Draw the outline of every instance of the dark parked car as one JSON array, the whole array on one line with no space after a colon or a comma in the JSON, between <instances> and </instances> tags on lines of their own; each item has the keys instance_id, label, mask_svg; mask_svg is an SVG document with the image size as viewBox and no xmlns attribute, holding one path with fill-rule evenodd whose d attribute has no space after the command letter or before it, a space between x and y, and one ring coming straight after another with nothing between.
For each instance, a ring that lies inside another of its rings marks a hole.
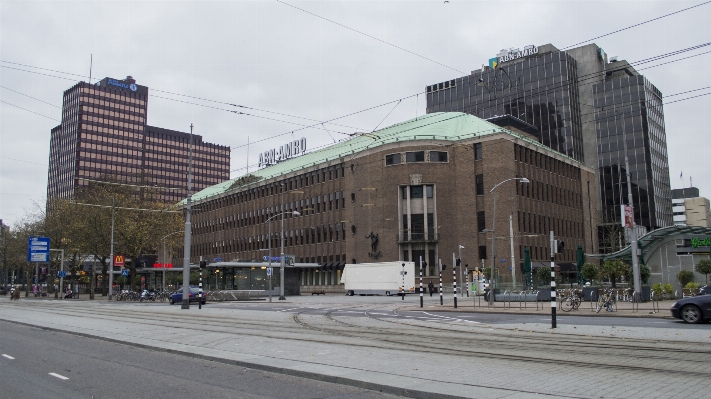
<instances>
[{"instance_id":1,"label":"dark parked car","mask_svg":"<svg viewBox=\"0 0 711 399\"><path fill-rule=\"evenodd\" d=\"M189 302L197 302L201 299L198 295L200 291L198 287L189 287ZM183 292L182 287L178 292L171 295L170 300L171 305L178 303L182 303ZM202 305L206 304L206 297L202 296Z\"/></svg>"},{"instance_id":2,"label":"dark parked car","mask_svg":"<svg viewBox=\"0 0 711 399\"><path fill-rule=\"evenodd\" d=\"M711 295L711 285L705 285L699 289L699 295Z\"/></svg>"},{"instance_id":3,"label":"dark parked car","mask_svg":"<svg viewBox=\"0 0 711 399\"><path fill-rule=\"evenodd\" d=\"M711 320L711 294L704 295L699 295L679 300L672 305L670 310L673 317L681 319L688 323L698 323L705 320Z\"/></svg>"}]
</instances>

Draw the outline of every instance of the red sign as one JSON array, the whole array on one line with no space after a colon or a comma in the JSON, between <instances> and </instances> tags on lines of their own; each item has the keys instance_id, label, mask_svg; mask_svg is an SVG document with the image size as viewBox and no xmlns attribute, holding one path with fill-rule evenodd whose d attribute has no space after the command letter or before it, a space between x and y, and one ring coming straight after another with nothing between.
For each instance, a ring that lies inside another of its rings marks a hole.
<instances>
[{"instance_id":1,"label":"red sign","mask_svg":"<svg viewBox=\"0 0 711 399\"><path fill-rule=\"evenodd\" d=\"M173 264L169 263L154 263L153 266L153 268L173 268Z\"/></svg>"},{"instance_id":2,"label":"red sign","mask_svg":"<svg viewBox=\"0 0 711 399\"><path fill-rule=\"evenodd\" d=\"M114 255L114 259L113 266L116 267L124 267L125 265L125 256L121 255Z\"/></svg>"}]
</instances>

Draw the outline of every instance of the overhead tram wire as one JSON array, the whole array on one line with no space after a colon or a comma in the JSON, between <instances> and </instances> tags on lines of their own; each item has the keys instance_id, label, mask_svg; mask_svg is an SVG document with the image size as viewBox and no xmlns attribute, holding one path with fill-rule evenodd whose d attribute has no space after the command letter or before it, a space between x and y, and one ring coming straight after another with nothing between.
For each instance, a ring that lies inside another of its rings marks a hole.
<instances>
[{"instance_id":1,"label":"overhead tram wire","mask_svg":"<svg viewBox=\"0 0 711 399\"><path fill-rule=\"evenodd\" d=\"M61 109L62 107L50 103L36 98L28 95L9 88L1 85L0 84L0 88L2 88L21 95L32 99L38 101L56 108L60 108Z\"/></svg>"},{"instance_id":2,"label":"overhead tram wire","mask_svg":"<svg viewBox=\"0 0 711 399\"><path fill-rule=\"evenodd\" d=\"M12 106L31 113L41 116L45 118L53 120L57 122L60 122L60 120L50 117L34 111L12 104L2 100L0 100L0 104L1 103Z\"/></svg>"},{"instance_id":3,"label":"overhead tram wire","mask_svg":"<svg viewBox=\"0 0 711 399\"><path fill-rule=\"evenodd\" d=\"M682 92L668 95L664 96L666 98L679 95L688 93L702 90L711 88L711 86L707 86L707 87L700 88Z\"/></svg>"},{"instance_id":4,"label":"overhead tram wire","mask_svg":"<svg viewBox=\"0 0 711 399\"><path fill-rule=\"evenodd\" d=\"M250 109L255 111L269 113L293 118L306 120L316 122L321 122L320 120L311 118L302 117L294 115L261 109L222 101L214 100L193 96L177 93L156 89L150 89L153 91L179 96L196 99L204 101L222 104L240 108ZM355 129L364 130L361 128L344 125L336 124L332 125ZM151 97L157 97L156 95ZM164 97L158 97L161 98L166 98Z\"/></svg>"},{"instance_id":5,"label":"overhead tram wire","mask_svg":"<svg viewBox=\"0 0 711 399\"><path fill-rule=\"evenodd\" d=\"M612 120L618 117L636 111L624 111L607 116L598 121L606 122L604 121ZM552 151L557 153L576 162L583 164L583 162L576 160L565 154L557 151L539 142L542 146L549 148ZM679 102L711 94L710 93L699 95L686 98L665 103L663 105ZM373 143L369 143L361 148L354 151L354 155L368 149L372 144L379 139L375 139ZM383 159L379 159L362 163L364 165L375 163L381 163ZM491 130L488 129L480 131L467 133L470 134L476 134L488 132ZM318 149L328 147L332 145L331 143L319 146L313 148ZM242 167L230 171L235 172L241 170L243 170L247 167ZM442 146L450 146L455 144L436 144ZM571 118L561 119L561 121L571 120ZM445 122L446 120L431 123L436 124L441 122ZM258 164L254 164L249 166L250 167L258 166ZM485 146L491 145L487 143L481 143ZM639 103L643 103L647 101L639 101ZM453 118L463 116L464 115L459 115ZM583 115L589 115L594 113L592 113ZM437 141L436 139L431 141Z\"/></svg>"},{"instance_id":6,"label":"overhead tram wire","mask_svg":"<svg viewBox=\"0 0 711 399\"><path fill-rule=\"evenodd\" d=\"M347 26L314 13L306 10L285 2L281 0L276 0L277 2L318 18L352 31L390 46L415 56L463 74L467 74L466 73L444 64L394 44L379 38L366 33Z\"/></svg>"},{"instance_id":7,"label":"overhead tram wire","mask_svg":"<svg viewBox=\"0 0 711 399\"><path fill-rule=\"evenodd\" d=\"M612 115L595 120L601 122L605 122L616 118L622 115L640 112L640 110L634 110L628 111L622 110L622 112L617 112ZM447 121L450 119L472 114L463 113L460 115L454 116L450 118L432 123L427 125L417 127L420 128ZM665 105L711 94L710 93L699 95L686 98L661 104ZM363 148L355 152L360 152L367 149L380 138L375 138L373 142L369 143ZM328 147L333 145L331 142L320 146L314 147L314 150ZM625 106L630 106L638 103L641 104L646 102L645 100L641 100L638 102L625 104ZM571 118L556 119L556 122L563 122L572 120L572 116ZM598 111L594 112L579 115L580 117L592 115L603 111ZM248 167L242 167L229 171L234 172L246 169ZM259 167L258 163L257 164L249 165L249 167ZM480 132L489 132L488 129ZM552 149L550 150L554 151L556 150ZM560 153L564 155L566 154Z\"/></svg>"},{"instance_id":8,"label":"overhead tram wire","mask_svg":"<svg viewBox=\"0 0 711 399\"><path fill-rule=\"evenodd\" d=\"M703 47L711 44L711 43L704 43L706 44L699 45L684 49L656 56L630 63L630 65L638 65L647 62L655 61L664 58ZM398 101L423 94L423 91L400 99L391 101L377 106L372 107L323 122L323 123L327 123L376 108ZM573 82L567 81L556 87L556 86L529 94L532 96L541 95L550 91L562 88L571 84ZM293 133L293 132L320 125L320 124L309 125L299 129L275 135L254 142L261 142ZM584 75L578 76L578 83L582 81L589 80L600 74L597 72ZM73 80L71 79L45 74L33 71L29 71L0 65L1 66L7 68L14 69L26 72L64 79ZM578 84L578 88L586 85L600 83L598 82ZM478 112L493 108L496 108L496 105L491 107L477 109ZM245 147L247 145L238 145L231 148L234 149ZM617 69L613 69L607 72L620 70L624 70L626 67L621 67ZM487 102L497 101L500 98L490 98ZM206 101L218 102L214 100L203 99ZM209 107L201 104L196 104L194 105ZM33 68L44 69L44 68L29 66ZM21 64L13 63L15 64L24 66L27 64ZM662 65L664 64L659 64L648 68ZM7 62L9 61L4 61L0 60L0 62ZM179 100L171 99L174 101L181 101ZM585 104L589 106L594 106L590 104ZM230 110L224 110L226 111L233 112ZM162 98L164 97L154 96L157 97Z\"/></svg>"},{"instance_id":9,"label":"overhead tram wire","mask_svg":"<svg viewBox=\"0 0 711 399\"><path fill-rule=\"evenodd\" d=\"M618 33L624 31L655 21L677 14L711 3L711 1L707 1L681 10L680 10L667 14L639 23L598 36L566 47L562 48L562 50L569 49L592 41Z\"/></svg>"}]
</instances>

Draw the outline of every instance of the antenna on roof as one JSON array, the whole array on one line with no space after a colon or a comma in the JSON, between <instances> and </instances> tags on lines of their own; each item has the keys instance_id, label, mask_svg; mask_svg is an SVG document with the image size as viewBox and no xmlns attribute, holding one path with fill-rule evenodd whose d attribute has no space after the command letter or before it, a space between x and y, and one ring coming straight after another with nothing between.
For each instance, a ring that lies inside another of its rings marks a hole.
<instances>
[{"instance_id":1,"label":"antenna on roof","mask_svg":"<svg viewBox=\"0 0 711 399\"><path fill-rule=\"evenodd\" d=\"M249 137L248 135L247 150L247 171L246 173L248 176L249 172Z\"/></svg>"},{"instance_id":2,"label":"antenna on roof","mask_svg":"<svg viewBox=\"0 0 711 399\"><path fill-rule=\"evenodd\" d=\"M91 84L92 77L93 59L93 54L90 54L90 69L89 80L89 84Z\"/></svg>"}]
</instances>

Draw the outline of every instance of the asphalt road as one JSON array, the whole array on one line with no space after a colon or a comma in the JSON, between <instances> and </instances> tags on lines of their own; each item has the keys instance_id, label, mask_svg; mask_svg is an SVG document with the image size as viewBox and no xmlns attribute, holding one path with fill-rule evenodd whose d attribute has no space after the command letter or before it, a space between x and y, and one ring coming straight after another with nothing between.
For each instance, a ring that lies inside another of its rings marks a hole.
<instances>
[{"instance_id":1,"label":"asphalt road","mask_svg":"<svg viewBox=\"0 0 711 399\"><path fill-rule=\"evenodd\" d=\"M272 373L156 351L141 349L133 347L0 321L0 398L186 398L190 397L217 398L388 398L394 397L369 390Z\"/></svg>"}]
</instances>

